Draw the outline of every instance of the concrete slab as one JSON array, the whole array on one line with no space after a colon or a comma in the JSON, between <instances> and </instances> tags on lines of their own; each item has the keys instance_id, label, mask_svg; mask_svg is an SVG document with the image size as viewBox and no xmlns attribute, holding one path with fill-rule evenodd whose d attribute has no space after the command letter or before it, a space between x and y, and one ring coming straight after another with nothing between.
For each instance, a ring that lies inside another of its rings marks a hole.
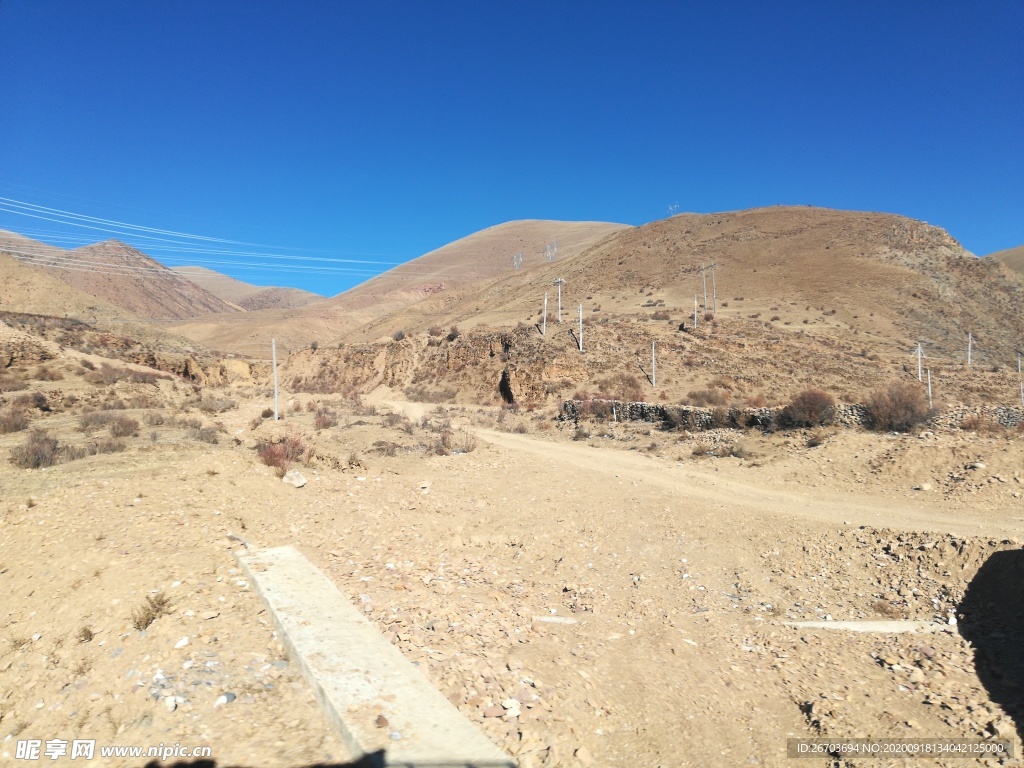
<instances>
[{"instance_id":1,"label":"concrete slab","mask_svg":"<svg viewBox=\"0 0 1024 768\"><path fill-rule=\"evenodd\" d=\"M515 768L516 764L455 708L398 649L388 642L318 568L291 546L261 550L236 552L236 557L273 616L279 634L295 662L299 664L336 729L355 755L368 756L379 765L407 768Z\"/></svg>"}]
</instances>

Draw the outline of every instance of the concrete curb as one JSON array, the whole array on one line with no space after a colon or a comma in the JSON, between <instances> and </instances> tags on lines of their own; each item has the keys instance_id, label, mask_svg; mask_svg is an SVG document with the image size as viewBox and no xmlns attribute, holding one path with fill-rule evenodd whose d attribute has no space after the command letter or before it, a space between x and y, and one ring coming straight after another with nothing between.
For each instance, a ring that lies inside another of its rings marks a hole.
<instances>
[{"instance_id":1,"label":"concrete curb","mask_svg":"<svg viewBox=\"0 0 1024 768\"><path fill-rule=\"evenodd\" d=\"M394 646L389 643L320 570L291 546L235 553L237 560L268 607L281 638L307 679L332 723L355 756L371 756L381 766L418 768L513 768L517 765L456 709Z\"/></svg>"}]
</instances>

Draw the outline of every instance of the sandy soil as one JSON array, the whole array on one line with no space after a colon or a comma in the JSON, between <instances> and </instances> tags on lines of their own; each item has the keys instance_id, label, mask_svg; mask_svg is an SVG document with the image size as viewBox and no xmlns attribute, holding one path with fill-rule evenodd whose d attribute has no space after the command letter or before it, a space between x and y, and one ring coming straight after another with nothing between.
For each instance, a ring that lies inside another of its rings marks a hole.
<instances>
[{"instance_id":1,"label":"sandy soil","mask_svg":"<svg viewBox=\"0 0 1024 768\"><path fill-rule=\"evenodd\" d=\"M143 421L148 412L166 413L165 424L142 428L124 453L94 456L36 470L0 467L0 586L4 591L0 681L0 759L10 760L17 738L96 738L100 744L209 744L218 765L297 766L348 758L271 629L261 604L235 568L232 552L244 540L254 547L295 544L334 581L462 711L523 765L784 765L788 736L967 737L1018 732L976 659L977 650L948 619L960 610L974 574L998 551L1019 552L1024 523L1019 469L1024 441L959 434L893 437L841 432L813 450L792 436L746 436L749 459L691 457L689 436L662 435L643 425L615 425L605 437L574 442L572 425L551 426L550 419L483 409L441 412L378 392L379 409L334 405L340 423L317 432L304 408L278 423L257 418L266 401L231 392L240 404L220 414L188 413L221 428L216 446L197 441L169 418L188 406L184 391L168 395L167 408L122 412ZM289 435L299 436L314 448L300 468L310 482L295 490L257 460L254 445ZM893 619L936 622L931 634L849 633L793 626L791 621ZM82 439L73 408L34 417L69 443ZM475 450L443 456L429 450L441 432L475 435ZM168 611L140 632L132 617L157 593L168 598ZM25 432L0 436L0 452L19 444ZM964 456L988 460L979 470L963 470ZM518 716L501 705L512 697L520 703ZM911 490L925 478L934 491Z\"/></svg>"}]
</instances>

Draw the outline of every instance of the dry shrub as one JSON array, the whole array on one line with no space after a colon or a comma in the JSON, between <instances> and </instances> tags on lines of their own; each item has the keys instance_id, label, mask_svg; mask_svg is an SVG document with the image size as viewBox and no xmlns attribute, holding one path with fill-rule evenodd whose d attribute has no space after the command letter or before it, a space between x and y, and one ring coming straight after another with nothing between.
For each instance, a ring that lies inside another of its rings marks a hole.
<instances>
[{"instance_id":1,"label":"dry shrub","mask_svg":"<svg viewBox=\"0 0 1024 768\"><path fill-rule=\"evenodd\" d=\"M270 418L274 416L274 409L270 407L262 409L260 416L263 420L264 419Z\"/></svg>"},{"instance_id":2,"label":"dry shrub","mask_svg":"<svg viewBox=\"0 0 1024 768\"><path fill-rule=\"evenodd\" d=\"M831 395L819 389L810 388L796 395L790 403L783 409L782 418L784 425L794 427L815 427L830 422L834 414L835 402Z\"/></svg>"},{"instance_id":3,"label":"dry shrub","mask_svg":"<svg viewBox=\"0 0 1024 768\"><path fill-rule=\"evenodd\" d=\"M132 623L134 628L138 631L142 631L147 628L158 618L170 612L168 610L170 601L164 594L159 592L154 595L147 596L146 601L142 606L133 610L132 615Z\"/></svg>"},{"instance_id":4,"label":"dry shrub","mask_svg":"<svg viewBox=\"0 0 1024 768\"><path fill-rule=\"evenodd\" d=\"M447 333L446 340L449 342L453 342L459 338L461 333L457 326L453 325L450 329L448 335Z\"/></svg>"},{"instance_id":5,"label":"dry shrub","mask_svg":"<svg viewBox=\"0 0 1024 768\"><path fill-rule=\"evenodd\" d=\"M282 477L294 461L300 460L306 452L307 448L301 438L294 436L288 436L279 443L263 442L259 443L256 448L257 456L265 465L274 467Z\"/></svg>"},{"instance_id":6,"label":"dry shrub","mask_svg":"<svg viewBox=\"0 0 1024 768\"><path fill-rule=\"evenodd\" d=\"M887 388L873 391L867 398L866 406L869 428L879 431L888 431L907 432L915 426L925 422L930 417L926 394L920 385L901 381L890 384Z\"/></svg>"},{"instance_id":7,"label":"dry shrub","mask_svg":"<svg viewBox=\"0 0 1024 768\"><path fill-rule=\"evenodd\" d=\"M139 427L138 421L126 416L119 416L111 420L109 427L110 435L115 438L120 437L128 437L136 435Z\"/></svg>"},{"instance_id":8,"label":"dry shrub","mask_svg":"<svg viewBox=\"0 0 1024 768\"><path fill-rule=\"evenodd\" d=\"M96 429L110 425L118 415L107 411L84 412L79 418L79 430L85 432L89 432Z\"/></svg>"},{"instance_id":9,"label":"dry shrub","mask_svg":"<svg viewBox=\"0 0 1024 768\"><path fill-rule=\"evenodd\" d=\"M399 330L392 333L392 337L394 341L402 341L406 336L405 330Z\"/></svg>"},{"instance_id":10,"label":"dry shrub","mask_svg":"<svg viewBox=\"0 0 1024 768\"><path fill-rule=\"evenodd\" d=\"M428 333L431 337L439 337L444 335L444 331L442 327L436 325L429 328Z\"/></svg>"},{"instance_id":11,"label":"dry shrub","mask_svg":"<svg viewBox=\"0 0 1024 768\"><path fill-rule=\"evenodd\" d=\"M28 387L28 382L22 377L14 372L0 377L0 392L4 392L24 390Z\"/></svg>"},{"instance_id":12,"label":"dry shrub","mask_svg":"<svg viewBox=\"0 0 1024 768\"><path fill-rule=\"evenodd\" d=\"M221 413L234 408L238 405L235 400L225 397L205 397L198 403L198 408L202 411L209 413Z\"/></svg>"},{"instance_id":13,"label":"dry shrub","mask_svg":"<svg viewBox=\"0 0 1024 768\"><path fill-rule=\"evenodd\" d=\"M713 410L711 422L714 428L728 428L734 426L734 423L730 411L726 408L722 406L718 406Z\"/></svg>"},{"instance_id":14,"label":"dry shrub","mask_svg":"<svg viewBox=\"0 0 1024 768\"><path fill-rule=\"evenodd\" d=\"M519 423L513 430L514 433L519 434L529 434L529 426L524 423Z\"/></svg>"},{"instance_id":15,"label":"dry shrub","mask_svg":"<svg viewBox=\"0 0 1024 768\"><path fill-rule=\"evenodd\" d=\"M834 434L827 430L818 428L812 431L808 436L806 444L808 448L818 447L824 444Z\"/></svg>"},{"instance_id":16,"label":"dry shrub","mask_svg":"<svg viewBox=\"0 0 1024 768\"><path fill-rule=\"evenodd\" d=\"M144 418L147 425L152 426L159 426L165 424L165 416L162 412L154 411L153 412L147 413Z\"/></svg>"},{"instance_id":17,"label":"dry shrub","mask_svg":"<svg viewBox=\"0 0 1024 768\"><path fill-rule=\"evenodd\" d=\"M997 422L976 414L972 414L964 418L959 424L960 430L975 432L981 434L998 434L1005 431L1004 427Z\"/></svg>"},{"instance_id":18,"label":"dry shrub","mask_svg":"<svg viewBox=\"0 0 1024 768\"><path fill-rule=\"evenodd\" d=\"M0 434L6 434L21 431L27 428L29 424L29 420L27 412L23 409L19 408L13 408L0 415Z\"/></svg>"},{"instance_id":19,"label":"dry shrub","mask_svg":"<svg viewBox=\"0 0 1024 768\"><path fill-rule=\"evenodd\" d=\"M45 366L41 366L36 369L32 376L33 379L39 381L59 381L64 379L64 375L60 370L51 368Z\"/></svg>"},{"instance_id":20,"label":"dry shrub","mask_svg":"<svg viewBox=\"0 0 1024 768\"><path fill-rule=\"evenodd\" d=\"M624 372L620 372L597 380L595 383L600 394L608 399L622 400L628 402L643 402L644 398L642 382L634 375Z\"/></svg>"},{"instance_id":21,"label":"dry shrub","mask_svg":"<svg viewBox=\"0 0 1024 768\"><path fill-rule=\"evenodd\" d=\"M692 457L699 457L712 455L715 447L711 444L706 442L700 441L695 444L692 450Z\"/></svg>"},{"instance_id":22,"label":"dry shrub","mask_svg":"<svg viewBox=\"0 0 1024 768\"><path fill-rule=\"evenodd\" d=\"M32 469L52 466L57 463L59 456L59 445L58 440L43 429L34 429L29 434L25 441L11 450L10 461L18 467Z\"/></svg>"},{"instance_id":23,"label":"dry shrub","mask_svg":"<svg viewBox=\"0 0 1024 768\"><path fill-rule=\"evenodd\" d=\"M217 444L219 441L217 430L212 427L193 427L188 430L188 435L191 439L210 444Z\"/></svg>"},{"instance_id":24,"label":"dry shrub","mask_svg":"<svg viewBox=\"0 0 1024 768\"><path fill-rule=\"evenodd\" d=\"M372 445L374 450L384 456L389 457L396 457L399 446L395 442L381 440L376 442Z\"/></svg>"},{"instance_id":25,"label":"dry shrub","mask_svg":"<svg viewBox=\"0 0 1024 768\"><path fill-rule=\"evenodd\" d=\"M338 424L338 420L335 412L328 408L322 407L317 410L314 419L314 427L319 430L332 428Z\"/></svg>"},{"instance_id":26,"label":"dry shrub","mask_svg":"<svg viewBox=\"0 0 1024 768\"><path fill-rule=\"evenodd\" d=\"M692 390L687 395L688 404L699 406L723 406L728 402L729 394L726 390L714 388L709 388L702 390Z\"/></svg>"}]
</instances>

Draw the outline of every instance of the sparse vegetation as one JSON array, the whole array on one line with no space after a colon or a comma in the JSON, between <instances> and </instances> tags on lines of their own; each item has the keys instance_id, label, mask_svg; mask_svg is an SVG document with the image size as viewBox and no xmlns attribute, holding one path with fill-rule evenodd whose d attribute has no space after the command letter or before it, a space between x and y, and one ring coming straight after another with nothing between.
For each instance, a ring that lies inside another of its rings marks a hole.
<instances>
[{"instance_id":1,"label":"sparse vegetation","mask_svg":"<svg viewBox=\"0 0 1024 768\"><path fill-rule=\"evenodd\" d=\"M133 627L138 631L142 631L147 628L160 617L167 614L170 602L168 598L160 592L147 596L145 603L141 606L133 610L131 618Z\"/></svg>"},{"instance_id":2,"label":"sparse vegetation","mask_svg":"<svg viewBox=\"0 0 1024 768\"><path fill-rule=\"evenodd\" d=\"M221 413L236 408L237 404L235 400L225 397L217 397L210 396L202 398L198 405L199 410L209 413Z\"/></svg>"},{"instance_id":3,"label":"sparse vegetation","mask_svg":"<svg viewBox=\"0 0 1024 768\"><path fill-rule=\"evenodd\" d=\"M124 416L118 416L110 421L109 428L111 437L127 437L134 436L138 433L139 424L137 420Z\"/></svg>"},{"instance_id":4,"label":"sparse vegetation","mask_svg":"<svg viewBox=\"0 0 1024 768\"><path fill-rule=\"evenodd\" d=\"M321 407L316 412L314 418L314 425L315 429L319 430L332 428L338 424L338 419L336 413L332 410L326 407Z\"/></svg>"},{"instance_id":5,"label":"sparse vegetation","mask_svg":"<svg viewBox=\"0 0 1024 768\"><path fill-rule=\"evenodd\" d=\"M6 434L21 431L26 429L30 422L27 412L23 409L19 408L11 408L0 415L0 434Z\"/></svg>"},{"instance_id":6,"label":"sparse vegetation","mask_svg":"<svg viewBox=\"0 0 1024 768\"><path fill-rule=\"evenodd\" d=\"M57 439L44 430L40 429L33 429L29 434L25 441L12 449L10 459L12 463L21 468L34 469L53 466L58 460L59 443Z\"/></svg>"},{"instance_id":7,"label":"sparse vegetation","mask_svg":"<svg viewBox=\"0 0 1024 768\"><path fill-rule=\"evenodd\" d=\"M873 430L907 432L915 426L925 422L930 415L924 390L920 385L902 381L890 384L887 388L873 391L868 397L866 403L869 425Z\"/></svg>"},{"instance_id":8,"label":"sparse vegetation","mask_svg":"<svg viewBox=\"0 0 1024 768\"><path fill-rule=\"evenodd\" d=\"M392 339L397 342L402 340L406 338L406 334L404 330L397 330L392 335Z\"/></svg>"},{"instance_id":9,"label":"sparse vegetation","mask_svg":"<svg viewBox=\"0 0 1024 768\"><path fill-rule=\"evenodd\" d=\"M191 439L210 444L218 444L219 438L217 430L212 427L204 427L198 426L189 428L188 435Z\"/></svg>"},{"instance_id":10,"label":"sparse vegetation","mask_svg":"<svg viewBox=\"0 0 1024 768\"><path fill-rule=\"evenodd\" d=\"M832 419L835 407L835 401L832 395L819 389L811 388L797 394L789 404L782 410L781 419L783 426L801 428L814 427L829 423Z\"/></svg>"},{"instance_id":11,"label":"sparse vegetation","mask_svg":"<svg viewBox=\"0 0 1024 768\"><path fill-rule=\"evenodd\" d=\"M282 477L294 462L298 461L305 455L307 448L302 439L296 436L287 436L279 443L267 442L262 442L257 445L256 450L258 458L266 465L275 468Z\"/></svg>"}]
</instances>

